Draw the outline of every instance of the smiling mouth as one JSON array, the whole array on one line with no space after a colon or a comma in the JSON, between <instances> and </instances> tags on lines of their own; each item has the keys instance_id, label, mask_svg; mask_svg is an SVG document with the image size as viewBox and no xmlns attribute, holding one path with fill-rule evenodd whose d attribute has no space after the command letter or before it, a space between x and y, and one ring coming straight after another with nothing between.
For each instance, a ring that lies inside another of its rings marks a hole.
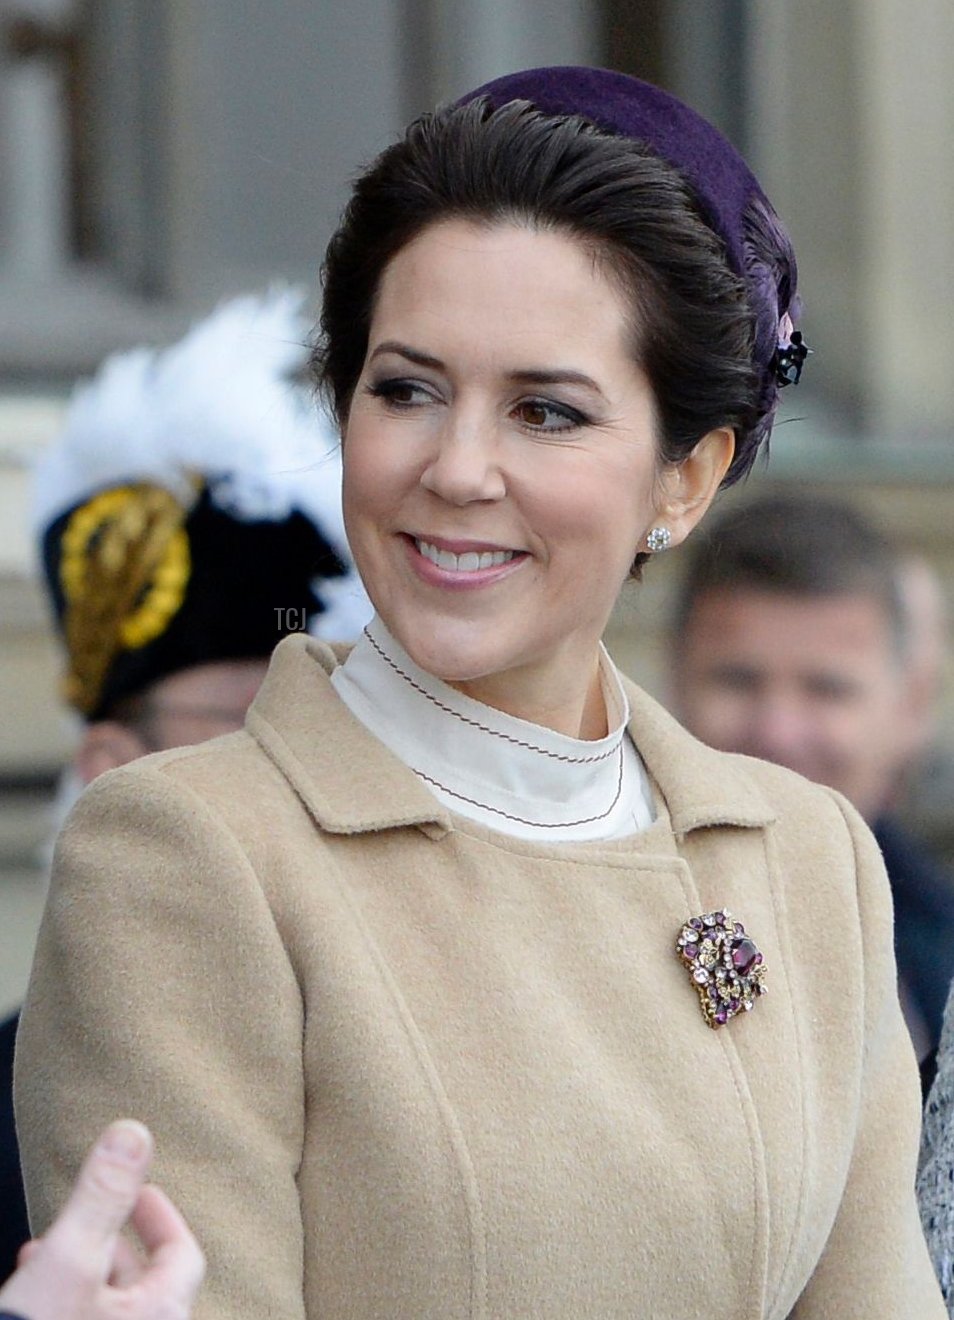
<instances>
[{"instance_id":1,"label":"smiling mouth","mask_svg":"<svg viewBox=\"0 0 954 1320\"><path fill-rule=\"evenodd\" d=\"M423 540L415 538L414 543L420 554L436 566L446 571L465 573L478 571L500 566L515 558L516 551L503 549L492 551L476 552L472 551L458 554L445 550Z\"/></svg>"}]
</instances>

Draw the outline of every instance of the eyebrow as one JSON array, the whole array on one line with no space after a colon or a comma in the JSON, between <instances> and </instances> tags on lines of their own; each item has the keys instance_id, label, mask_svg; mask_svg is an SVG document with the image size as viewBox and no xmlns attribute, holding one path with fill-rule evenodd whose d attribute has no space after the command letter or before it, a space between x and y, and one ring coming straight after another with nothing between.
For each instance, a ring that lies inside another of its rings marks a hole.
<instances>
[{"instance_id":1,"label":"eyebrow","mask_svg":"<svg viewBox=\"0 0 954 1320\"><path fill-rule=\"evenodd\" d=\"M574 384L587 388L603 397L603 392L595 380L584 373L568 368L543 369L525 368L510 372L508 378L516 382L539 385ZM390 340L381 342L372 352L370 360L389 353L400 356L416 365L439 371L446 371L446 364L439 359L397 341Z\"/></svg>"},{"instance_id":2,"label":"eyebrow","mask_svg":"<svg viewBox=\"0 0 954 1320\"><path fill-rule=\"evenodd\" d=\"M439 359L414 349L397 341L384 341L375 348L369 360L373 360L379 356L390 353L403 357L416 365L438 370L445 370L445 364Z\"/></svg>"}]
</instances>

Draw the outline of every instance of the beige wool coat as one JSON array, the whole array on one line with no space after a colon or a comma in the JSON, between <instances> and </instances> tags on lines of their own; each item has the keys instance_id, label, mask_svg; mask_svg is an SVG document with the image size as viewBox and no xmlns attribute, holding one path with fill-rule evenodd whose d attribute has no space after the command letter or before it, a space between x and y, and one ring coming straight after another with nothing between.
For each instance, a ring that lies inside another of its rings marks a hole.
<instances>
[{"instance_id":1,"label":"beige wool coat","mask_svg":"<svg viewBox=\"0 0 954 1320\"><path fill-rule=\"evenodd\" d=\"M645 834L611 843L552 846L516 841L455 818L343 706L325 674L337 662L329 648L296 637L280 645L244 733L142 761L101 779L85 794L62 837L23 1022L17 1065L17 1110L34 1228L45 1227L96 1131L120 1113L143 1118L158 1138L157 1178L182 1206L210 1261L196 1320L442 1320L634 1318L669 1320L942 1320L946 1313L929 1266L912 1195L920 1109L916 1069L896 998L889 893L875 844L852 810L836 796L778 768L705 749L634 687L631 731L656 791L658 819ZM766 956L769 994L718 1032L707 1028L674 942L686 918L724 906L741 919Z\"/></svg>"}]
</instances>

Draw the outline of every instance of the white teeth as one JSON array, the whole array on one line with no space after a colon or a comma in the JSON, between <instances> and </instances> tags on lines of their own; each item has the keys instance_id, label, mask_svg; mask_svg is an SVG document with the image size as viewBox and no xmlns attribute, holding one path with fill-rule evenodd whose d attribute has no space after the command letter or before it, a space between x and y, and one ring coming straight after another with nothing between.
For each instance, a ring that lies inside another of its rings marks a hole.
<instances>
[{"instance_id":1,"label":"white teeth","mask_svg":"<svg viewBox=\"0 0 954 1320\"><path fill-rule=\"evenodd\" d=\"M512 560L515 552L511 550L503 550L480 552L469 552L459 555L440 549L426 541L416 540L415 544L422 555L440 568L455 572L472 572L497 566Z\"/></svg>"}]
</instances>

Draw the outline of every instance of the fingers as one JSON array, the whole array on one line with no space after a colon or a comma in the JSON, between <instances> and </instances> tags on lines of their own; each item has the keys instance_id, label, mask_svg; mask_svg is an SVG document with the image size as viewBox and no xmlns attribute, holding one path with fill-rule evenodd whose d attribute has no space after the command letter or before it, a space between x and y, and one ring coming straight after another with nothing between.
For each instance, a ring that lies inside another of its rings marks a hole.
<instances>
[{"instance_id":1,"label":"fingers","mask_svg":"<svg viewBox=\"0 0 954 1320\"><path fill-rule=\"evenodd\" d=\"M142 1190L132 1215L132 1223L147 1253L148 1259L141 1280L155 1297L161 1295L175 1300L185 1310L194 1298L206 1272L203 1254L182 1217L167 1196L157 1186L147 1185Z\"/></svg>"},{"instance_id":2,"label":"fingers","mask_svg":"<svg viewBox=\"0 0 954 1320\"><path fill-rule=\"evenodd\" d=\"M143 1124L122 1119L108 1128L85 1161L76 1185L64 1209L44 1239L55 1253L82 1254L88 1259L104 1251L111 1253L117 1234L130 1216L137 1201L152 1154L152 1138Z\"/></svg>"},{"instance_id":3,"label":"fingers","mask_svg":"<svg viewBox=\"0 0 954 1320\"><path fill-rule=\"evenodd\" d=\"M34 1256L40 1247L40 1241L37 1239L31 1239L22 1245L19 1250L17 1256L17 1268L21 1267Z\"/></svg>"},{"instance_id":4,"label":"fingers","mask_svg":"<svg viewBox=\"0 0 954 1320\"><path fill-rule=\"evenodd\" d=\"M65 1208L42 1240L29 1243L20 1252L21 1267L0 1291L0 1307L31 1315L37 1320L88 1320L92 1316L134 1316L142 1320L188 1315L204 1274L204 1257L181 1215L160 1189L143 1185L152 1150L152 1139L143 1125L125 1120L111 1126L88 1157ZM128 1219L146 1250L143 1258L118 1233Z\"/></svg>"},{"instance_id":5,"label":"fingers","mask_svg":"<svg viewBox=\"0 0 954 1320\"><path fill-rule=\"evenodd\" d=\"M141 1279L144 1267L142 1257L130 1241L121 1235L116 1242L112 1262L112 1267L108 1282L112 1288L120 1290L129 1288Z\"/></svg>"},{"instance_id":6,"label":"fingers","mask_svg":"<svg viewBox=\"0 0 954 1320\"><path fill-rule=\"evenodd\" d=\"M138 1199L151 1155L152 1143L149 1133L141 1124L123 1120L107 1129L86 1160L65 1207L42 1239L26 1246L21 1255L21 1265L0 1292L0 1308L31 1316L36 1320L78 1320L105 1313L94 1309L113 1267L119 1231Z\"/></svg>"}]
</instances>

